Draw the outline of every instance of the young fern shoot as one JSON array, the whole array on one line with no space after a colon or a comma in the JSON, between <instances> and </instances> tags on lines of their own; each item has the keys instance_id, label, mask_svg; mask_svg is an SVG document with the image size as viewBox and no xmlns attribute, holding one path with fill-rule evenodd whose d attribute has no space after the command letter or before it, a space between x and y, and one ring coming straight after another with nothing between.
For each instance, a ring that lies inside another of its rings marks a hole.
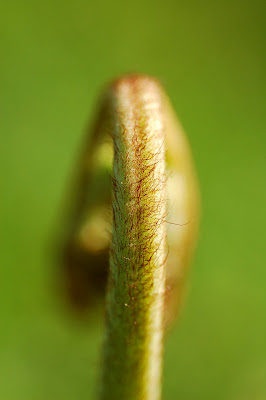
<instances>
[{"instance_id":1,"label":"young fern shoot","mask_svg":"<svg viewBox=\"0 0 266 400\"><path fill-rule=\"evenodd\" d=\"M167 97L156 79L142 75L133 75L120 78L111 84L105 91L93 131L81 160L73 204L64 231L68 235L64 238L63 259L64 267L67 271L70 294L77 306L85 304L88 294L93 288L94 276L107 269L109 253L109 269L106 299L106 322L98 396L98 400L160 400L164 334L167 326L180 309L186 268L189 263L197 235L199 208L197 181L188 142L177 120ZM107 227L111 225L111 235L107 233ZM108 217L108 208L113 210Z\"/></svg>"}]
</instances>

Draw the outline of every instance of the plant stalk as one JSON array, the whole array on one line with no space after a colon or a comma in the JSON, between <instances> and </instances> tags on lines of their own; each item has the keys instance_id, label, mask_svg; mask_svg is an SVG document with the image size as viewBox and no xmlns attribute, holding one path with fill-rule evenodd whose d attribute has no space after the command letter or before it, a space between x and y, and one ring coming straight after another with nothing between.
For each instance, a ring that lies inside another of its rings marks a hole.
<instances>
[{"instance_id":1,"label":"plant stalk","mask_svg":"<svg viewBox=\"0 0 266 400\"><path fill-rule=\"evenodd\" d=\"M161 384L163 341L163 311L165 288L165 267L167 255L166 243L165 176L165 138L160 89L156 81L150 78L133 76L118 80L109 91L112 120L112 133L114 145L113 182L112 199L113 217L112 240L110 255L110 267L106 305L106 329L103 356L103 371L100 390L100 399L139 400L159 400L161 396Z\"/></svg>"}]
</instances>

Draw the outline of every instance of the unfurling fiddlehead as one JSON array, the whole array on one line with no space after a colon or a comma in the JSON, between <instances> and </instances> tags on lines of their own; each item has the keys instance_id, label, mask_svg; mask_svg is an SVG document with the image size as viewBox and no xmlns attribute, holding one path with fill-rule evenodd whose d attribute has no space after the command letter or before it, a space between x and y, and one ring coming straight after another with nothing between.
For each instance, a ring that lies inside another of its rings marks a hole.
<instances>
[{"instance_id":1,"label":"unfurling fiddlehead","mask_svg":"<svg viewBox=\"0 0 266 400\"><path fill-rule=\"evenodd\" d=\"M188 144L160 84L154 79L146 76L136 75L121 78L111 84L104 94L91 142L86 148L81 164L75 204L67 230L68 235L65 241L64 262L68 269L70 286L75 299L86 299L85 269L89 280L93 276L90 271L105 270L109 255L109 270L106 300L106 324L102 363L102 373L99 392L100 400L160 400L164 328L178 311L183 285L184 273L193 249L198 225L198 193L195 175ZM108 168L111 176L108 183L107 172ZM112 226L110 235L105 228Z\"/></svg>"}]
</instances>

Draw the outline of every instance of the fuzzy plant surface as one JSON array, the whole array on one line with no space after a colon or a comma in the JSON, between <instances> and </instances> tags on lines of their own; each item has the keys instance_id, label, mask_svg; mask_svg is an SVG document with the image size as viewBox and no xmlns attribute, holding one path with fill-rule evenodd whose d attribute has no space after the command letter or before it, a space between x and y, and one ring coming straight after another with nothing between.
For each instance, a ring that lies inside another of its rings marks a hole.
<instances>
[{"instance_id":1,"label":"fuzzy plant surface","mask_svg":"<svg viewBox=\"0 0 266 400\"><path fill-rule=\"evenodd\" d=\"M198 227L199 202L198 188L189 145L162 87L156 79L142 75L130 75L118 79L110 84L103 93L97 118L93 127L93 133L84 147L79 170L72 210L67 221L64 255L64 261L68 271L68 284L72 297L79 306L90 291L87 283L100 276L100 271L108 271L106 298L106 319L98 396L99 400L160 400L165 329L179 312L184 285L185 272L194 248Z\"/></svg>"},{"instance_id":2,"label":"fuzzy plant surface","mask_svg":"<svg viewBox=\"0 0 266 400\"><path fill-rule=\"evenodd\" d=\"M163 335L163 309L166 273L165 266L167 257L166 238L166 214L165 191L166 182L165 159L165 140L159 88L150 80L144 81L138 78L132 77L117 82L112 88L110 95L113 119L114 162L113 167L113 218L112 241L110 255L110 268L106 304L106 335L104 349L102 388L101 399L113 398L130 399L159 399L160 395L161 366Z\"/></svg>"}]
</instances>

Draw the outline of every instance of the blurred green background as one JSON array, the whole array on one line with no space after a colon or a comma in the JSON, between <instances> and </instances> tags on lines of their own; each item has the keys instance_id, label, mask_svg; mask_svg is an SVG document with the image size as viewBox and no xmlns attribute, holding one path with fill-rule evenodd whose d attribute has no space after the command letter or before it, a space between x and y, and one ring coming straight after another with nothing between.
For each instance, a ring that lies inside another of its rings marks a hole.
<instances>
[{"instance_id":1,"label":"blurred green background","mask_svg":"<svg viewBox=\"0 0 266 400\"><path fill-rule=\"evenodd\" d=\"M96 309L88 322L79 322L65 314L53 291L54 269L50 247L67 187L67 182L77 156L87 122L92 115L99 91L106 82L121 73L140 72L155 75L161 80L170 96L191 143L200 180L203 206L200 242L189 281L189 295L180 322L169 333L166 344L164 379L164 400L266 400L266 254L265 250L266 200L265 114L264 109L265 78L264 35L265 18L264 2L259 0L247 1L133 1L61 1L5 0L0 7L1 62L0 67L1 134L0 155L1 173L0 242L1 284L0 297L0 400L84 400L93 399L98 369L103 324L101 311Z\"/></svg>"}]
</instances>

